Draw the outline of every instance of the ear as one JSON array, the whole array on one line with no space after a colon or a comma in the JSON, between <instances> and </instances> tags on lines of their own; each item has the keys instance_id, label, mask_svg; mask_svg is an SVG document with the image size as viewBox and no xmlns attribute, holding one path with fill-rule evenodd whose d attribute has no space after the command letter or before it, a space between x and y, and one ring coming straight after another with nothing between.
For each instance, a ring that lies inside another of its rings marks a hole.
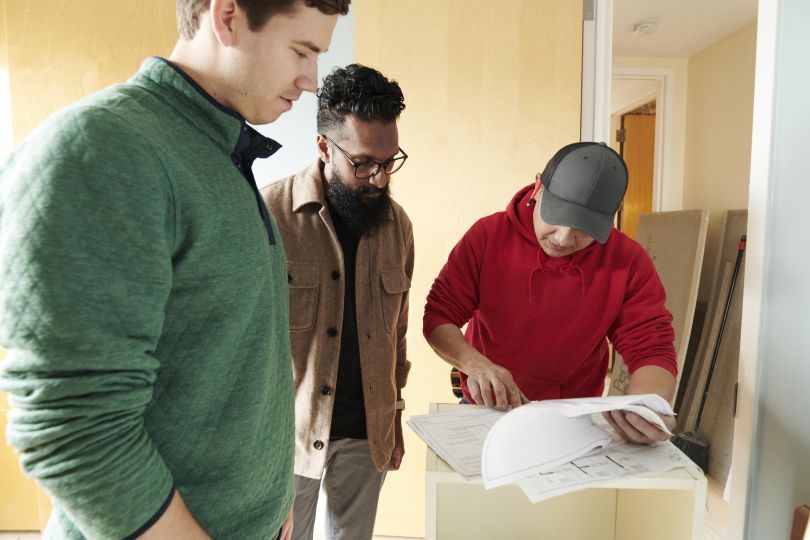
<instances>
[{"instance_id":1,"label":"ear","mask_svg":"<svg viewBox=\"0 0 810 540\"><path fill-rule=\"evenodd\" d=\"M537 197L540 191L542 190L543 186L540 173L536 173L534 188L527 202L527 205L530 205L536 202Z\"/></svg>"},{"instance_id":2,"label":"ear","mask_svg":"<svg viewBox=\"0 0 810 540\"><path fill-rule=\"evenodd\" d=\"M236 22L238 17L244 15L239 8L236 0L211 0L209 9L212 27L214 33L218 41L225 47L230 47L234 45L236 37Z\"/></svg>"},{"instance_id":3,"label":"ear","mask_svg":"<svg viewBox=\"0 0 810 540\"><path fill-rule=\"evenodd\" d=\"M318 152L319 158L325 163L329 163L330 161L329 149L328 140L319 133L316 137L316 144Z\"/></svg>"}]
</instances>

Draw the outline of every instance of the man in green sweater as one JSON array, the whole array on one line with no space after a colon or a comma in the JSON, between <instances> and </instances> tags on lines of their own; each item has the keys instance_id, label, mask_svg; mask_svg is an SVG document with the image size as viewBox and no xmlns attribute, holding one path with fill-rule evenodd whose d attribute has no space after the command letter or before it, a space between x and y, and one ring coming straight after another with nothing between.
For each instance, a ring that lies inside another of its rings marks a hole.
<instances>
[{"instance_id":1,"label":"man in green sweater","mask_svg":"<svg viewBox=\"0 0 810 540\"><path fill-rule=\"evenodd\" d=\"M7 438L20 453L24 470L42 484L52 497L54 510L46 530L47 538L289 538L293 492L293 393L290 363L287 274L279 232L261 200L250 168L254 159L271 156L280 146L247 125L273 122L304 92L317 88L317 56L328 47L338 14L347 13L349 0L178 0L179 40L169 60L150 58L129 82L102 91L59 112L30 135L0 169L0 343L9 353L0 367L0 389L12 395Z\"/></svg>"}]
</instances>

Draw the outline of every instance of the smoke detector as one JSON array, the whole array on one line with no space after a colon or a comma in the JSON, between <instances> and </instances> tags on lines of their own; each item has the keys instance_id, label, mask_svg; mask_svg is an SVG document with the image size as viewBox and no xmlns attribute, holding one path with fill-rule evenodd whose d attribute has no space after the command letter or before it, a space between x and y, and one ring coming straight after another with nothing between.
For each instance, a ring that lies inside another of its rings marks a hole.
<instances>
[{"instance_id":1,"label":"smoke detector","mask_svg":"<svg viewBox=\"0 0 810 540\"><path fill-rule=\"evenodd\" d=\"M656 32L657 28L657 22L653 20L643 20L638 22L633 25L632 33L633 37L646 37L652 35Z\"/></svg>"}]
</instances>

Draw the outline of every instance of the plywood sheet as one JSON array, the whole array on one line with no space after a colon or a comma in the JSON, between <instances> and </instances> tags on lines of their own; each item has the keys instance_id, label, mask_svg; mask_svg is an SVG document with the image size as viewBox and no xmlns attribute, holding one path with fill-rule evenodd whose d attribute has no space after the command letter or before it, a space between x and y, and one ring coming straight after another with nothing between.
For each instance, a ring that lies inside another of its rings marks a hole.
<instances>
[{"instance_id":1,"label":"plywood sheet","mask_svg":"<svg viewBox=\"0 0 810 540\"><path fill-rule=\"evenodd\" d=\"M724 212L722 227L723 232L722 241L714 267L710 298L698 348L684 394L683 399L677 410L679 414L678 429L682 431L691 430L694 426L700 398L708 367L705 363L711 355L720 321L715 321L718 311L718 301L720 305L719 313L722 314L722 304L726 299L727 288L723 287L726 266L736 260L740 237L746 234L747 224L747 210L733 210ZM741 295L743 281L738 278L737 286Z\"/></svg>"},{"instance_id":2,"label":"plywood sheet","mask_svg":"<svg viewBox=\"0 0 810 540\"><path fill-rule=\"evenodd\" d=\"M720 345L716 364L708 391L708 395L700 425L699 430L709 441L709 475L725 487L731 463L733 431L733 421L735 394L735 385L738 373L743 296L741 286L744 280L744 263L739 273L726 324ZM718 311L722 312L723 302L719 302Z\"/></svg>"},{"instance_id":3,"label":"plywood sheet","mask_svg":"<svg viewBox=\"0 0 810 540\"><path fill-rule=\"evenodd\" d=\"M639 219L638 234L638 241L648 252L665 288L667 295L666 307L673 315L676 354L679 370L679 380L690 336L703 258L709 215L706 209L642 214ZM610 395L623 394L629 381L626 364L617 354L611 380Z\"/></svg>"}]
</instances>

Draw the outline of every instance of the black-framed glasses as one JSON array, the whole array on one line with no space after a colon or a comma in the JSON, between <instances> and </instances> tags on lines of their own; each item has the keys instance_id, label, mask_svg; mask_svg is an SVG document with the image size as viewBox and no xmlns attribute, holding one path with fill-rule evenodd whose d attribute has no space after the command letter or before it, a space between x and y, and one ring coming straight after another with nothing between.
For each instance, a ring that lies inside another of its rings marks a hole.
<instances>
[{"instance_id":1,"label":"black-framed glasses","mask_svg":"<svg viewBox=\"0 0 810 540\"><path fill-rule=\"evenodd\" d=\"M367 179L373 177L382 170L387 174L390 175L396 172L402 167L408 156L401 148L398 148L399 154L385 161L379 162L374 160L362 161L355 161L349 154L330 138L324 134L321 135L331 142L350 163L354 169L356 178L361 179Z\"/></svg>"}]
</instances>

